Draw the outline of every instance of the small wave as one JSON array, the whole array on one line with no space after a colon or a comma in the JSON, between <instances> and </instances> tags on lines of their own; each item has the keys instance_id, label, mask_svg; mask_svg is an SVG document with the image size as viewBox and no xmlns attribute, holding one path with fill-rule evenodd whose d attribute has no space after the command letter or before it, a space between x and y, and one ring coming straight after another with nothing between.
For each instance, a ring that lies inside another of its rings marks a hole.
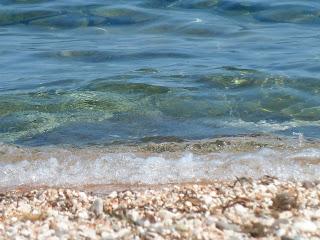
<instances>
[{"instance_id":1,"label":"small wave","mask_svg":"<svg viewBox=\"0 0 320 240\"><path fill-rule=\"evenodd\" d=\"M0 10L0 26L12 25L17 24L29 24L30 22L49 17L56 16L61 14L61 12L49 10L37 10L21 11L13 10L7 9L9 10Z\"/></svg>"},{"instance_id":2,"label":"small wave","mask_svg":"<svg viewBox=\"0 0 320 240\"><path fill-rule=\"evenodd\" d=\"M128 53L109 51L82 50L65 50L57 52L51 52L36 54L45 58L53 58L59 60L68 60L94 63L114 61L130 61L144 59L167 59L176 58L180 59L191 58L194 56L186 53L173 52L165 51L154 51L128 52Z\"/></svg>"},{"instance_id":3,"label":"small wave","mask_svg":"<svg viewBox=\"0 0 320 240\"><path fill-rule=\"evenodd\" d=\"M52 0L27 0L29 1L23 0L4 0L0 2L5 5L10 5L14 4L23 5L35 4L44 3L51 1Z\"/></svg>"},{"instance_id":4,"label":"small wave","mask_svg":"<svg viewBox=\"0 0 320 240\"><path fill-rule=\"evenodd\" d=\"M215 7L219 4L220 0L182 0L184 1L178 0L164 0L166 1L160 0L150 0L152 1L147 1L141 5L152 8L172 9L210 9Z\"/></svg>"},{"instance_id":5,"label":"small wave","mask_svg":"<svg viewBox=\"0 0 320 240\"><path fill-rule=\"evenodd\" d=\"M150 145L148 147L133 147L119 146L112 148L92 148L74 149L51 147L53 148L21 148L5 145L0 145L0 187L9 187L28 184L57 186L62 185L97 184L135 184L139 183L154 184L203 180L207 181L219 179L231 179L242 176L258 178L264 175L271 175L283 179L308 180L316 179L320 170L320 148L318 143L306 143L301 147L293 142L272 139L262 144L263 141L254 143L254 138L243 137L236 140L237 144L226 139L187 143L173 143L174 148L164 148L162 153L149 150L164 147L160 144ZM278 142L273 147L270 141ZM233 150L227 150L231 145ZM200 145L205 151L201 152Z\"/></svg>"},{"instance_id":6,"label":"small wave","mask_svg":"<svg viewBox=\"0 0 320 240\"><path fill-rule=\"evenodd\" d=\"M136 7L134 8L128 8L124 6L115 7L105 6L99 6L101 7L92 8L88 11L91 15L106 18L106 22L108 25L125 24L135 24L142 23L146 24L146 23L151 21L157 17L155 16L157 15L148 13L145 9L140 9Z\"/></svg>"},{"instance_id":7,"label":"small wave","mask_svg":"<svg viewBox=\"0 0 320 240\"><path fill-rule=\"evenodd\" d=\"M122 83L106 81L103 81L99 80L101 81L94 81L89 84L86 88L92 91L113 92L124 94L132 93L133 94L140 94L142 93L147 95L158 94L164 94L169 92L170 88L162 86L159 86L142 83Z\"/></svg>"},{"instance_id":8,"label":"small wave","mask_svg":"<svg viewBox=\"0 0 320 240\"><path fill-rule=\"evenodd\" d=\"M56 4L47 4L39 1L38 5L34 4L26 4L31 1L23 1L26 3L24 7L16 7L14 3L4 3L6 7L0 10L0 26L20 24L26 25L59 29L68 29L84 27L101 26L127 26L141 24L146 24L160 17L155 13L151 14L144 10L134 6L128 7L124 5L116 5L110 6L105 4L103 5L83 5L80 1L75 7L72 3L62 5Z\"/></svg>"},{"instance_id":9,"label":"small wave","mask_svg":"<svg viewBox=\"0 0 320 240\"><path fill-rule=\"evenodd\" d=\"M310 5L304 4L291 4L282 3L278 4L271 5L268 9L254 13L254 17L258 20L265 22L282 23L287 23L306 24L304 23L313 24L320 24L319 15L319 6Z\"/></svg>"}]
</instances>

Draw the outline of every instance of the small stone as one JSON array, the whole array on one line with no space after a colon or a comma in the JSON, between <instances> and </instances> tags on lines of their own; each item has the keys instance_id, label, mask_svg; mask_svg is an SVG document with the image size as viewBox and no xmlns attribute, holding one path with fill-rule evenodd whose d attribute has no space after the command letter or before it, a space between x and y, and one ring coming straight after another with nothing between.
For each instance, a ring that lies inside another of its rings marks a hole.
<instances>
[{"instance_id":1,"label":"small stone","mask_svg":"<svg viewBox=\"0 0 320 240\"><path fill-rule=\"evenodd\" d=\"M284 192L286 193L278 193L272 201L273 201L273 203L272 207L277 210L281 211L290 210L297 207L297 202L296 197L291 194Z\"/></svg>"},{"instance_id":2,"label":"small stone","mask_svg":"<svg viewBox=\"0 0 320 240\"><path fill-rule=\"evenodd\" d=\"M281 236L281 240L293 240L295 239L288 236Z\"/></svg>"},{"instance_id":3,"label":"small stone","mask_svg":"<svg viewBox=\"0 0 320 240\"><path fill-rule=\"evenodd\" d=\"M317 231L317 227L313 222L306 220L301 220L299 221L294 223L294 228L303 232L311 232L309 233L315 232Z\"/></svg>"},{"instance_id":4,"label":"small stone","mask_svg":"<svg viewBox=\"0 0 320 240\"><path fill-rule=\"evenodd\" d=\"M110 198L116 198L118 195L116 191L111 192L108 196Z\"/></svg>"},{"instance_id":5,"label":"small stone","mask_svg":"<svg viewBox=\"0 0 320 240\"><path fill-rule=\"evenodd\" d=\"M255 222L249 225L246 225L244 228L245 232L249 233L252 237L258 238L265 237L267 234L266 230L267 232L266 226L265 226L258 222Z\"/></svg>"},{"instance_id":6,"label":"small stone","mask_svg":"<svg viewBox=\"0 0 320 240\"><path fill-rule=\"evenodd\" d=\"M281 237L281 238L286 234L286 230L283 228L278 228L280 229L276 230L275 234L276 232L276 236Z\"/></svg>"},{"instance_id":7,"label":"small stone","mask_svg":"<svg viewBox=\"0 0 320 240\"><path fill-rule=\"evenodd\" d=\"M247 214L248 213L248 209L246 208L240 204L236 204L234 207L235 211L238 215L243 216Z\"/></svg>"},{"instance_id":8,"label":"small stone","mask_svg":"<svg viewBox=\"0 0 320 240\"><path fill-rule=\"evenodd\" d=\"M79 200L83 202L87 202L88 200L87 195L83 192L79 192L78 196L79 194Z\"/></svg>"},{"instance_id":9,"label":"small stone","mask_svg":"<svg viewBox=\"0 0 320 240\"><path fill-rule=\"evenodd\" d=\"M145 239L150 240L163 240L164 238L160 235L154 232L149 231L149 233L148 231L145 235Z\"/></svg>"},{"instance_id":10,"label":"small stone","mask_svg":"<svg viewBox=\"0 0 320 240\"><path fill-rule=\"evenodd\" d=\"M214 223L214 226L217 220L215 217L209 216L206 218L206 224L209 225L213 225Z\"/></svg>"},{"instance_id":11,"label":"small stone","mask_svg":"<svg viewBox=\"0 0 320 240\"><path fill-rule=\"evenodd\" d=\"M241 230L239 226L234 224L230 224L223 221L219 221L215 223L216 227L217 228L221 230L231 230L236 232L240 232Z\"/></svg>"},{"instance_id":12,"label":"small stone","mask_svg":"<svg viewBox=\"0 0 320 240\"><path fill-rule=\"evenodd\" d=\"M20 232L20 234L26 237L29 237L31 234L30 230L24 229L23 228Z\"/></svg>"},{"instance_id":13,"label":"small stone","mask_svg":"<svg viewBox=\"0 0 320 240\"><path fill-rule=\"evenodd\" d=\"M130 234L130 232L131 232L129 228L123 228L125 229L121 229L118 233L117 231L117 238L123 238Z\"/></svg>"},{"instance_id":14,"label":"small stone","mask_svg":"<svg viewBox=\"0 0 320 240\"><path fill-rule=\"evenodd\" d=\"M142 224L144 227L148 228L150 225L150 221L149 220L145 220Z\"/></svg>"},{"instance_id":15,"label":"small stone","mask_svg":"<svg viewBox=\"0 0 320 240\"><path fill-rule=\"evenodd\" d=\"M284 211L279 214L279 219L288 219L292 217L293 215L294 214L290 211Z\"/></svg>"},{"instance_id":16,"label":"small stone","mask_svg":"<svg viewBox=\"0 0 320 240\"><path fill-rule=\"evenodd\" d=\"M50 209L47 210L47 216L50 217L57 217L59 214L60 213L56 210L50 208Z\"/></svg>"},{"instance_id":17,"label":"small stone","mask_svg":"<svg viewBox=\"0 0 320 240\"><path fill-rule=\"evenodd\" d=\"M86 238L87 239L96 239L97 237L96 233L94 229L92 229L85 227L87 228L83 228L80 230L82 230L80 234L82 236Z\"/></svg>"},{"instance_id":18,"label":"small stone","mask_svg":"<svg viewBox=\"0 0 320 240\"><path fill-rule=\"evenodd\" d=\"M213 203L213 198L212 197L208 195L204 195L202 198L203 202L207 205L211 205L212 201Z\"/></svg>"},{"instance_id":19,"label":"small stone","mask_svg":"<svg viewBox=\"0 0 320 240\"><path fill-rule=\"evenodd\" d=\"M171 226L173 222L172 219L166 219L163 221L163 225L166 226Z\"/></svg>"},{"instance_id":20,"label":"small stone","mask_svg":"<svg viewBox=\"0 0 320 240\"><path fill-rule=\"evenodd\" d=\"M88 219L89 218L89 214L86 212L88 211L82 210L78 212L78 217L81 219Z\"/></svg>"},{"instance_id":21,"label":"small stone","mask_svg":"<svg viewBox=\"0 0 320 240\"><path fill-rule=\"evenodd\" d=\"M17 240L25 240L25 238L21 236L18 235L17 237L16 235L14 239Z\"/></svg>"},{"instance_id":22,"label":"small stone","mask_svg":"<svg viewBox=\"0 0 320 240\"><path fill-rule=\"evenodd\" d=\"M53 201L55 201L58 196L58 191L55 189L49 189L47 192L47 194L48 200Z\"/></svg>"},{"instance_id":23,"label":"small stone","mask_svg":"<svg viewBox=\"0 0 320 240\"><path fill-rule=\"evenodd\" d=\"M140 235L144 235L146 231L143 227L139 226L137 228L138 232Z\"/></svg>"},{"instance_id":24,"label":"small stone","mask_svg":"<svg viewBox=\"0 0 320 240\"><path fill-rule=\"evenodd\" d=\"M316 184L310 181L304 181L302 184L303 187L307 189L313 188L315 185Z\"/></svg>"},{"instance_id":25,"label":"small stone","mask_svg":"<svg viewBox=\"0 0 320 240\"><path fill-rule=\"evenodd\" d=\"M103 213L103 200L101 198L97 198L92 205L91 209L96 215L97 216L101 216Z\"/></svg>"},{"instance_id":26,"label":"small stone","mask_svg":"<svg viewBox=\"0 0 320 240\"><path fill-rule=\"evenodd\" d=\"M176 215L173 213L167 210L163 209L161 209L158 213L159 217L164 220L171 219L175 218Z\"/></svg>"},{"instance_id":27,"label":"small stone","mask_svg":"<svg viewBox=\"0 0 320 240\"><path fill-rule=\"evenodd\" d=\"M180 223L179 223L175 225L175 229L179 231L184 232L189 230L189 227L187 225Z\"/></svg>"},{"instance_id":28,"label":"small stone","mask_svg":"<svg viewBox=\"0 0 320 240\"><path fill-rule=\"evenodd\" d=\"M63 234L68 233L69 229L69 224L65 222L57 222L56 225L55 229L58 236L62 236Z\"/></svg>"},{"instance_id":29,"label":"small stone","mask_svg":"<svg viewBox=\"0 0 320 240\"><path fill-rule=\"evenodd\" d=\"M41 229L39 233L38 232L38 236L37 239L39 240L58 239L62 239L57 236L53 236L51 235L55 235L55 230L51 229Z\"/></svg>"},{"instance_id":30,"label":"small stone","mask_svg":"<svg viewBox=\"0 0 320 240\"><path fill-rule=\"evenodd\" d=\"M7 229L6 233L9 237L17 235L18 229L14 227L11 226L8 228Z\"/></svg>"},{"instance_id":31,"label":"small stone","mask_svg":"<svg viewBox=\"0 0 320 240\"><path fill-rule=\"evenodd\" d=\"M18 211L25 213L30 213L31 211L31 206L28 204L24 202L20 203L19 204Z\"/></svg>"},{"instance_id":32,"label":"small stone","mask_svg":"<svg viewBox=\"0 0 320 240\"><path fill-rule=\"evenodd\" d=\"M116 239L117 236L116 235L114 232L102 232L101 235L102 240L111 240Z\"/></svg>"},{"instance_id":33,"label":"small stone","mask_svg":"<svg viewBox=\"0 0 320 240\"><path fill-rule=\"evenodd\" d=\"M140 216L138 212L135 210L131 210L128 212L128 216L130 220L136 223L137 222L140 220Z\"/></svg>"},{"instance_id":34,"label":"small stone","mask_svg":"<svg viewBox=\"0 0 320 240\"><path fill-rule=\"evenodd\" d=\"M277 230L276 234L278 235L276 236L281 236L285 234L285 230L284 230L286 225L290 223L288 219L282 218L275 220L272 226L271 227L275 230Z\"/></svg>"},{"instance_id":35,"label":"small stone","mask_svg":"<svg viewBox=\"0 0 320 240\"><path fill-rule=\"evenodd\" d=\"M43 240L60 240L61 239L56 236L49 236L51 237L43 238L44 239ZM41 240L43 239L39 239L40 240Z\"/></svg>"}]
</instances>

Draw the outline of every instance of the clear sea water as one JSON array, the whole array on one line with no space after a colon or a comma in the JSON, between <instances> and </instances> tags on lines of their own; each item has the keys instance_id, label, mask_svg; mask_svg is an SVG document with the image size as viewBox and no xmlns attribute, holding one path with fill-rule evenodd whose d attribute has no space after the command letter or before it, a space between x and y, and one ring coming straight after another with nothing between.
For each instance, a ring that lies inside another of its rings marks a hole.
<instances>
[{"instance_id":1,"label":"clear sea water","mask_svg":"<svg viewBox=\"0 0 320 240\"><path fill-rule=\"evenodd\" d=\"M266 1L252 0L122 0L115 1L73 0L0 0L0 143L28 147L60 146L87 147L146 142L157 139L199 140L223 136L236 136L250 134L273 134L279 136L290 136L294 133L301 133L307 138L320 139L320 2L316 0L270 0ZM319 151L314 156L319 157Z\"/></svg>"}]
</instances>

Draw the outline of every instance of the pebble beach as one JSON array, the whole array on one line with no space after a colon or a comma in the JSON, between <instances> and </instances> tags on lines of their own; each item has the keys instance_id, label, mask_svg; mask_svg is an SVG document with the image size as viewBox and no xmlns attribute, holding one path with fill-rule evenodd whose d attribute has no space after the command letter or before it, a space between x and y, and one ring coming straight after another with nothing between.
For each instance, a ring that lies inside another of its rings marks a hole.
<instances>
[{"instance_id":1,"label":"pebble beach","mask_svg":"<svg viewBox=\"0 0 320 240\"><path fill-rule=\"evenodd\" d=\"M283 240L298 239L320 239L320 182L316 181L297 182L293 181L284 181L268 176L255 180L248 178L238 178L232 181L216 181L195 184L191 183L150 186L139 188L128 187L119 191L100 192L88 189L46 188L39 188L35 190L25 189L3 192L0 196L0 233L1 239L88 239L230 239L279 239Z\"/></svg>"},{"instance_id":2,"label":"pebble beach","mask_svg":"<svg viewBox=\"0 0 320 240\"><path fill-rule=\"evenodd\" d=\"M320 239L320 54L319 40L320 18L320 0L259 1L255 0L127 0L115 1L87 0L0 0L0 240L106 240L111 239L156 240L167 239L240 240L244 239L311 240Z\"/></svg>"}]
</instances>

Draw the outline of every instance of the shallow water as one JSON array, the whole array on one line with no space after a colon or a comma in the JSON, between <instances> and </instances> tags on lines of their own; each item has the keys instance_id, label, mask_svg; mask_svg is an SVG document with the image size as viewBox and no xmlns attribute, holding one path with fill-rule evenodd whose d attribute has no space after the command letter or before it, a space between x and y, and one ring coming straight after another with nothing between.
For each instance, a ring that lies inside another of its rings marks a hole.
<instances>
[{"instance_id":1,"label":"shallow water","mask_svg":"<svg viewBox=\"0 0 320 240\"><path fill-rule=\"evenodd\" d=\"M83 147L102 146L113 144L133 144L152 141L180 141L258 133L290 136L294 133L299 133L310 139L320 139L320 50L319 46L320 2L313 0L258 1L254 0L239 1L235 0L169 0L93 1L75 0L71 1L29 0L2 0L0 7L0 142L27 147L51 146L59 149L63 146Z\"/></svg>"},{"instance_id":2,"label":"shallow water","mask_svg":"<svg viewBox=\"0 0 320 240\"><path fill-rule=\"evenodd\" d=\"M253 1L198 0L176 1L100 1L85 1L5 0L0 3L0 65L1 69L0 90L0 141L29 146L64 144L79 146L108 144L114 142L136 142L148 136L173 136L185 139L198 139L223 135L232 135L262 132L271 132L290 135L294 132L301 132L310 137L320 138L320 54L319 45L320 3L316 1Z\"/></svg>"}]
</instances>

